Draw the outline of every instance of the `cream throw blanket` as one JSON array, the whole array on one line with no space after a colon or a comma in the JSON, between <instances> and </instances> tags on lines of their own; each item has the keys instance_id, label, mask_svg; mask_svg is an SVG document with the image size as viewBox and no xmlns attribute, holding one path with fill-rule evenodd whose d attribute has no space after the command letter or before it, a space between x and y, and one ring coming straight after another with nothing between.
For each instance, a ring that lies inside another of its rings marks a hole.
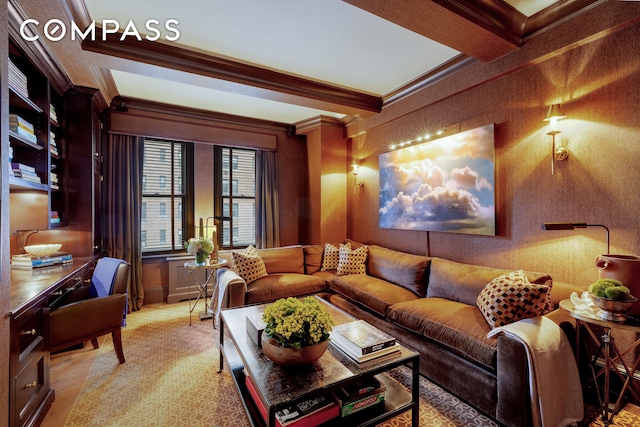
<instances>
[{"instance_id":1,"label":"cream throw blanket","mask_svg":"<svg viewBox=\"0 0 640 427\"><path fill-rule=\"evenodd\" d=\"M582 390L576 360L567 338L559 326L552 320L543 316L537 316L532 318L521 320L492 330L486 337L493 338L502 333L520 342L525 346L528 358L532 412L534 427L548 427L566 426L582 420L584 411Z\"/></svg>"},{"instance_id":2,"label":"cream throw blanket","mask_svg":"<svg viewBox=\"0 0 640 427\"><path fill-rule=\"evenodd\" d=\"M246 286L245 281L235 272L226 268L216 270L217 278L216 276L217 286L214 288L210 303L210 310L213 315L214 327L216 329L219 325L220 311L228 306L228 300L227 295L229 286L236 283Z\"/></svg>"}]
</instances>

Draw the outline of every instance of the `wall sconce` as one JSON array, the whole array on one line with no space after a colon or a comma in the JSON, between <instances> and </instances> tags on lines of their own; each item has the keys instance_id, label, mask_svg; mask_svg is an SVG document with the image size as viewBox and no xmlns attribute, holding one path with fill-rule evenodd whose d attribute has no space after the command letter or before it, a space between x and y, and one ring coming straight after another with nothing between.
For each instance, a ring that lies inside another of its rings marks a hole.
<instances>
[{"instance_id":1,"label":"wall sconce","mask_svg":"<svg viewBox=\"0 0 640 427\"><path fill-rule=\"evenodd\" d=\"M550 131L546 134L552 136L552 153L551 174L555 175L555 161L562 161L568 158L569 154L568 149L561 147L556 148L555 136L561 133L557 128L557 121L567 117L563 111L561 104L552 104L549 109L546 117L544 121L550 121Z\"/></svg>"},{"instance_id":2,"label":"wall sconce","mask_svg":"<svg viewBox=\"0 0 640 427\"><path fill-rule=\"evenodd\" d=\"M610 252L610 246L609 235L610 233L608 227L600 224L574 223L565 222L550 222L542 224L542 229L546 231L561 230L573 230L577 228L598 227L603 227L606 231L606 236L607 254L611 253Z\"/></svg>"},{"instance_id":3,"label":"wall sconce","mask_svg":"<svg viewBox=\"0 0 640 427\"><path fill-rule=\"evenodd\" d=\"M358 173L359 163L358 159L354 158L351 165L353 170L354 182L354 194L357 194L357 191L358 187L363 187L364 183L362 180L358 180Z\"/></svg>"}]
</instances>

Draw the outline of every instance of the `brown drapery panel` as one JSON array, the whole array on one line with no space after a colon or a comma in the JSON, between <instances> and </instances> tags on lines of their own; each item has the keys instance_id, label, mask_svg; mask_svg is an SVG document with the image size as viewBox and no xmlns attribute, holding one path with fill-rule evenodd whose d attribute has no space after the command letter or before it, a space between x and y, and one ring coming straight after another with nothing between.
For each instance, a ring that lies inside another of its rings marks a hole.
<instances>
[{"instance_id":1,"label":"brown drapery panel","mask_svg":"<svg viewBox=\"0 0 640 427\"><path fill-rule=\"evenodd\" d=\"M279 213L277 167L276 162L276 153L271 151L257 151L256 156L256 244L258 248L270 248L280 246L279 236L280 232L279 227Z\"/></svg>"},{"instance_id":2,"label":"brown drapery panel","mask_svg":"<svg viewBox=\"0 0 640 427\"><path fill-rule=\"evenodd\" d=\"M137 311L142 307L144 296L142 277L142 255L140 225L140 215L142 195L143 153L144 146L142 137L116 134L109 134L104 166L103 197L103 216L105 251L107 256L123 259L131 264L131 281L128 293L130 310Z\"/></svg>"}]
</instances>

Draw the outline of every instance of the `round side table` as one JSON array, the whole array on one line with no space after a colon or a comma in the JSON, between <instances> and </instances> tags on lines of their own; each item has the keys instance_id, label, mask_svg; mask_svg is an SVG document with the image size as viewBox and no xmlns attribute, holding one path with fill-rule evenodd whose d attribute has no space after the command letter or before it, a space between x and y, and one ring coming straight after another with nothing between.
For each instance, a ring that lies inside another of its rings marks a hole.
<instances>
[{"instance_id":1,"label":"round side table","mask_svg":"<svg viewBox=\"0 0 640 427\"><path fill-rule=\"evenodd\" d=\"M635 333L640 333L640 324L632 319L625 322L620 322L604 320L595 315L576 310L570 299L560 301L560 307L568 311L571 316L577 320L576 337L576 357L579 364L580 343L584 343L584 348L588 349L587 341L591 339L599 347L594 355L589 355L592 380L596 388L601 411L603 424L607 426L611 424L615 415L619 412L622 399L627 391L633 394L635 399L640 400L640 396L634 376L635 371L640 363L640 354L631 365L626 364L622 356L629 353L640 345L640 339L631 344L628 348L621 351L616 344L614 338L611 334L612 329L626 330ZM614 405L610 408L610 376L611 372L617 375L623 383L622 388ZM602 375L604 379L603 390L601 394L596 379ZM601 326L605 332L601 335L593 331L592 326ZM581 338L580 332L583 326L589 337ZM598 366L599 357L604 357L604 366Z\"/></svg>"},{"instance_id":2,"label":"round side table","mask_svg":"<svg viewBox=\"0 0 640 427\"><path fill-rule=\"evenodd\" d=\"M207 299L208 300L210 296L208 289L209 285L211 285L214 292L217 285L216 272L219 268L226 266L228 260L224 259L219 259L217 263L200 265L193 261L186 262L184 266L188 271L188 276L190 276L198 291L198 295L193 305L191 305L191 300L189 300L189 325L192 326L191 315L197 304L200 299L204 300L205 307L204 311L200 313L200 320L208 319L213 317L212 313L209 312ZM195 272L199 270L205 270L205 280L201 282ZM189 284L189 290L191 286L191 281Z\"/></svg>"}]
</instances>

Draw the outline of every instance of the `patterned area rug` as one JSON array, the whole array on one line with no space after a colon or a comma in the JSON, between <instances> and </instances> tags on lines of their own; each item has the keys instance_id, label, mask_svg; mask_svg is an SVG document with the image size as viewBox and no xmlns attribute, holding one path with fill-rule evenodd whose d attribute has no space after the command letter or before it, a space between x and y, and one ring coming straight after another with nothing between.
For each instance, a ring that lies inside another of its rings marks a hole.
<instances>
[{"instance_id":1,"label":"patterned area rug","mask_svg":"<svg viewBox=\"0 0 640 427\"><path fill-rule=\"evenodd\" d=\"M157 304L145 306L141 311L133 313L127 317L128 326L123 329L123 341L126 363L119 366L110 337L104 340L86 381L67 419L66 426L98 427L113 426L250 426L228 368L218 375L218 330L213 330L211 321L197 321L197 310L202 308L202 303L194 312L194 323L189 327L189 310L187 302L175 304ZM493 421L424 378L420 378L420 426L498 426ZM613 425L623 427L640 425L640 417L623 410L617 416ZM411 414L408 412L381 425L399 427L411 425ZM408 388L410 384L410 371L404 367L390 373ZM588 411L582 426L601 426L597 411Z\"/></svg>"}]
</instances>

